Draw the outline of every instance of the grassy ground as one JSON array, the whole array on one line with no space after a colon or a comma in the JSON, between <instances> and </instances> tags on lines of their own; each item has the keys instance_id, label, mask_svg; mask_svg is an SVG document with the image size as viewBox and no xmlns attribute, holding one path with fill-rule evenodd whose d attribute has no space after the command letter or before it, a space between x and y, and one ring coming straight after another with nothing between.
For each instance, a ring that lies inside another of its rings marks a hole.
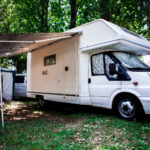
<instances>
[{"instance_id":1,"label":"grassy ground","mask_svg":"<svg viewBox=\"0 0 150 150\"><path fill-rule=\"evenodd\" d=\"M47 109L41 110L36 102L26 102L28 101L21 102L18 101L5 104L5 127L3 130L0 126L0 149L9 150L47 150L54 149L59 150L63 149L68 150L75 149L79 150L81 149L88 150L93 149L97 150L110 149L114 150L117 149L139 149L144 150L150 149L150 116L146 117L146 121L140 122L134 121L130 122L123 120L118 119L117 117L113 116L111 111L106 110L97 108L87 107L74 107L71 109L65 105L53 103L50 103Z\"/></svg>"}]
</instances>

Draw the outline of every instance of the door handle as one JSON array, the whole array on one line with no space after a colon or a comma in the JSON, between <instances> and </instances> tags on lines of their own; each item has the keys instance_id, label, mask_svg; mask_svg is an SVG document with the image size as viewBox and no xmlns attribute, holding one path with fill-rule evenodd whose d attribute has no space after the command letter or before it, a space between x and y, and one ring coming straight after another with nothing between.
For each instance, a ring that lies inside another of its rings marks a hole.
<instances>
[{"instance_id":1,"label":"door handle","mask_svg":"<svg viewBox=\"0 0 150 150\"><path fill-rule=\"evenodd\" d=\"M91 78L88 78L88 83L91 83Z\"/></svg>"}]
</instances>

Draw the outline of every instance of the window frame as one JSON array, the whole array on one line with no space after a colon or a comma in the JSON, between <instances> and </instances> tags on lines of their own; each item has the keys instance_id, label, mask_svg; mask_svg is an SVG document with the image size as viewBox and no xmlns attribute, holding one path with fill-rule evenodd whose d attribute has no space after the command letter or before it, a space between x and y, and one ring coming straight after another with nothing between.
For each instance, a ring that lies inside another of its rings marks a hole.
<instances>
[{"instance_id":1,"label":"window frame","mask_svg":"<svg viewBox=\"0 0 150 150\"><path fill-rule=\"evenodd\" d=\"M56 63L56 54L51 54L53 55L45 56L44 59L44 66L46 66L55 65ZM46 64L46 59L50 59L49 60L49 64ZM55 61L53 64L52 61L50 61L53 57Z\"/></svg>"},{"instance_id":2,"label":"window frame","mask_svg":"<svg viewBox=\"0 0 150 150\"><path fill-rule=\"evenodd\" d=\"M106 56L111 57L109 58L113 60L112 61L116 64L117 63L117 59L116 61L115 58L109 53L104 53L104 58L103 56L104 60L104 66L105 74L108 80L111 81L123 81L121 80L116 78L116 79L109 76L107 72L106 71ZM119 63L119 65L120 65L120 64Z\"/></svg>"},{"instance_id":3,"label":"window frame","mask_svg":"<svg viewBox=\"0 0 150 150\"><path fill-rule=\"evenodd\" d=\"M107 52L105 53L104 54L104 64L105 74L108 80L111 81L130 81L131 79L127 72L125 71L128 71L124 68L125 67L121 65L120 61L116 58L114 58L116 57L111 54L113 53ZM109 76L106 72L106 62L105 58L107 54L114 62L116 65L118 63L121 68L123 71L126 77L128 76L128 79L117 79L109 77Z\"/></svg>"},{"instance_id":4,"label":"window frame","mask_svg":"<svg viewBox=\"0 0 150 150\"><path fill-rule=\"evenodd\" d=\"M122 66L119 60L113 56L111 52L104 52L102 53L98 53L91 55L91 60L90 58L91 64L91 75L94 76L104 76L105 75L108 80L111 81L130 81L131 80L130 76L126 73L125 74L129 76L129 79L114 79L108 76L108 74L106 72L106 65L105 56L107 55L113 60L116 65L117 62L124 71L124 73L126 69ZM97 54L102 54L103 56L103 60L104 74L93 74L93 71L92 58L94 55L99 55Z\"/></svg>"}]
</instances>

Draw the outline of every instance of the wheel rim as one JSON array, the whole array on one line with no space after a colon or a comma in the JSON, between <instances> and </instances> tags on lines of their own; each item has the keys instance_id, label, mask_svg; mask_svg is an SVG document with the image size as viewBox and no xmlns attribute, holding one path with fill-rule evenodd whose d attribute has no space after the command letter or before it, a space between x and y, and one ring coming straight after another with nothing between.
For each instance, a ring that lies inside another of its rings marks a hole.
<instances>
[{"instance_id":1,"label":"wheel rim","mask_svg":"<svg viewBox=\"0 0 150 150\"><path fill-rule=\"evenodd\" d=\"M125 99L127 100L121 100L118 106L119 113L120 113L122 117L126 118L130 118L134 117L135 113L135 104L129 99Z\"/></svg>"}]
</instances>

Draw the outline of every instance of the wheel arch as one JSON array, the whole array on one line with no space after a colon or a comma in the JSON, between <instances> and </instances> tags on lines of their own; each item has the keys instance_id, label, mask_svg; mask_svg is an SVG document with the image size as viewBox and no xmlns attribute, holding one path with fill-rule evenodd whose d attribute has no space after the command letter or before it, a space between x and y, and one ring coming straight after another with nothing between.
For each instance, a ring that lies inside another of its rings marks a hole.
<instances>
[{"instance_id":1,"label":"wheel arch","mask_svg":"<svg viewBox=\"0 0 150 150\"><path fill-rule=\"evenodd\" d=\"M135 97L136 100L144 112L144 110L143 106L140 100L136 94L135 93L127 92L122 92L117 94L113 97L113 98L111 106L111 107L113 110L116 103L117 98L120 96L125 95L125 96L128 95Z\"/></svg>"}]
</instances>

